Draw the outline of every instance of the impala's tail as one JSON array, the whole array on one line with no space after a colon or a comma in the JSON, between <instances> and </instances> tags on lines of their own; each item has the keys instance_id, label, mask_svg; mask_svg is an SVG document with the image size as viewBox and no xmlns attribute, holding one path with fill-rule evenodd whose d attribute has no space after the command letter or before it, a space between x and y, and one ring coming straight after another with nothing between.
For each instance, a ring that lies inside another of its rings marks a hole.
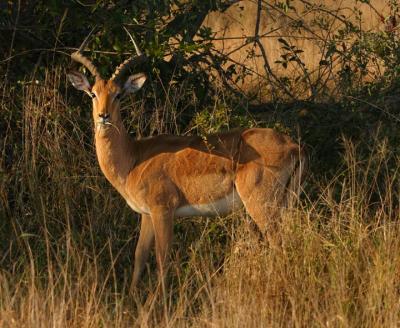
<instances>
[{"instance_id":1,"label":"impala's tail","mask_svg":"<svg viewBox=\"0 0 400 328\"><path fill-rule=\"evenodd\" d=\"M290 207L292 205L297 201L302 190L302 185L307 169L308 162L306 153L304 148L299 148L294 157L294 163L293 170L289 179L287 183L286 190L286 206Z\"/></svg>"}]
</instances>

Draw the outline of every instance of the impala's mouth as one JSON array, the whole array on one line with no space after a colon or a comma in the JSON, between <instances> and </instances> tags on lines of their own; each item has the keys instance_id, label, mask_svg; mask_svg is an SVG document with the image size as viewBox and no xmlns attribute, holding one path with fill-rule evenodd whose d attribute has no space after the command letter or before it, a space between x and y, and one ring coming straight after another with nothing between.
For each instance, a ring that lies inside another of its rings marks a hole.
<instances>
[{"instance_id":1,"label":"impala's mouth","mask_svg":"<svg viewBox=\"0 0 400 328\"><path fill-rule=\"evenodd\" d=\"M98 130L103 129L107 129L112 126L112 123L107 119L105 119L101 118L97 120L96 125L96 129Z\"/></svg>"},{"instance_id":2,"label":"impala's mouth","mask_svg":"<svg viewBox=\"0 0 400 328\"><path fill-rule=\"evenodd\" d=\"M104 119L99 119L97 122L98 125L106 126L107 125L112 125L110 121L107 119L108 120Z\"/></svg>"}]
</instances>

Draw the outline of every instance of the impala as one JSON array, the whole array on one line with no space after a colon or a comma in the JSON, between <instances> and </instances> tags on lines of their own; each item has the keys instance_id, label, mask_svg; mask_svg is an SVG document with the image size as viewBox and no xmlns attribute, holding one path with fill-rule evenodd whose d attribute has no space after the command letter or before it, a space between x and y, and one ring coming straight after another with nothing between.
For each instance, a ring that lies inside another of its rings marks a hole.
<instances>
[{"instance_id":1,"label":"impala","mask_svg":"<svg viewBox=\"0 0 400 328\"><path fill-rule=\"evenodd\" d=\"M265 232L268 222L274 219L278 210L285 202L291 193L298 194L306 160L300 147L287 136L270 129L256 128L235 130L209 135L205 137L191 136L162 135L136 140L129 135L122 121L120 113L120 97L137 91L142 87L147 77L143 72L129 76L128 72L131 67L142 63L145 58L133 40L137 55L125 60L115 71L109 80L102 79L95 65L81 53L88 40L88 36L78 51L71 55L73 60L85 66L95 78L95 83L91 86L85 75L77 71L69 71L68 77L74 87L87 93L92 99L95 134L95 147L100 168L107 179L122 196L134 211L141 214L140 236L136 245L132 286L136 286L147 261L149 252L155 240L157 264L160 276L164 278L168 252L171 244L173 232L173 218L178 217L225 215L243 206L261 231Z\"/></svg>"}]
</instances>

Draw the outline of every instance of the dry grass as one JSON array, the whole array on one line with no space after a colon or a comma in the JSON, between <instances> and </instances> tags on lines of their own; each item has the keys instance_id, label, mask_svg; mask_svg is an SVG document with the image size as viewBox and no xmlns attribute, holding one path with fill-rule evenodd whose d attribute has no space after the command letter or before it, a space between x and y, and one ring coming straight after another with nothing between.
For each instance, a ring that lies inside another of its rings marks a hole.
<instances>
[{"instance_id":1,"label":"dry grass","mask_svg":"<svg viewBox=\"0 0 400 328\"><path fill-rule=\"evenodd\" d=\"M277 230L268 242L259 239L243 212L224 218L179 220L176 226L173 260L167 298L160 297L153 259L136 295L128 295L127 290L132 272L132 258L138 225L131 212L102 176L97 166L92 145L90 115L87 102L82 110L70 108L66 103L73 102L62 88L60 71L48 75L42 85L26 85L21 94L7 88L1 103L0 222L0 327L315 327L394 327L400 325L400 232L398 209L398 175L385 142L377 142L368 159L361 160L354 145L346 143L345 163L334 179L320 183L307 178L318 194L310 199L306 196L296 208L285 211ZM16 98L21 100L21 109L13 102Z\"/></svg>"}]
</instances>

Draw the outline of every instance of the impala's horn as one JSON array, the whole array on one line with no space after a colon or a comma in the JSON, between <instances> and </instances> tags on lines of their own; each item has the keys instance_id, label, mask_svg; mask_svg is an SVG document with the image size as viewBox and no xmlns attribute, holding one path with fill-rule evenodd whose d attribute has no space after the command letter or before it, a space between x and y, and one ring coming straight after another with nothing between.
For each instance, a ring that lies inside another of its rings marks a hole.
<instances>
[{"instance_id":1,"label":"impala's horn","mask_svg":"<svg viewBox=\"0 0 400 328\"><path fill-rule=\"evenodd\" d=\"M125 30L129 36L134 46L136 52L136 56L132 56L120 64L116 69L110 80L114 81L116 83L121 86L125 81L129 72L129 69L145 61L146 60L146 56L141 52L138 46L135 41L134 37L130 34L128 30L124 27Z\"/></svg>"},{"instance_id":2,"label":"impala's horn","mask_svg":"<svg viewBox=\"0 0 400 328\"><path fill-rule=\"evenodd\" d=\"M83 51L87 44L90 37L94 31L96 27L94 27L90 32L89 34L82 43L81 45L77 51L71 54L71 59L85 66L96 79L101 77L97 69L91 60L90 60L83 55Z\"/></svg>"}]
</instances>

